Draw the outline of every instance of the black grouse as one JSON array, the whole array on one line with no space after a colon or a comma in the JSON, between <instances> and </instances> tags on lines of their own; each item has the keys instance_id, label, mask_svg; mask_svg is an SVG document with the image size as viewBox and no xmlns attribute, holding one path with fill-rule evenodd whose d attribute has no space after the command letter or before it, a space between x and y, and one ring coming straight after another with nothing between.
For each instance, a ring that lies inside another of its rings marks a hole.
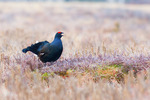
<instances>
[{"instance_id":1,"label":"black grouse","mask_svg":"<svg viewBox=\"0 0 150 100\"><path fill-rule=\"evenodd\" d=\"M63 50L63 46L62 44L61 37L63 36L63 32L57 32L53 41L50 43L47 41L39 42L31 45L21 51L25 53L29 51L30 51L38 56L43 63L49 62L53 62L57 60L61 55Z\"/></svg>"}]
</instances>

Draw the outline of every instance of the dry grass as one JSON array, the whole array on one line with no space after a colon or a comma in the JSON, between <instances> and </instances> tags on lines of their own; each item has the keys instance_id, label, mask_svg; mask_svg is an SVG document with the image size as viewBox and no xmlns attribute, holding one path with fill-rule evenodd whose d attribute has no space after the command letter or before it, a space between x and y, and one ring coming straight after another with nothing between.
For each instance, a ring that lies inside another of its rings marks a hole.
<instances>
[{"instance_id":1,"label":"dry grass","mask_svg":"<svg viewBox=\"0 0 150 100\"><path fill-rule=\"evenodd\" d=\"M150 7L146 5L142 6L136 5L116 5L96 4L94 3L90 4L86 3L82 4L76 3L75 4L69 3L58 3L60 4L52 3L0 3L0 91L0 98L3 100L48 100L48 99L55 100L149 100L150 96L150 73L149 69L150 65L150 40L149 42L150 34ZM57 31L62 31L66 34L63 38L64 51L60 59L52 65L48 64L44 67L42 63L38 59L38 58L31 53L24 54L20 51L25 47L37 41L47 40L52 41L54 36Z\"/></svg>"}]
</instances>

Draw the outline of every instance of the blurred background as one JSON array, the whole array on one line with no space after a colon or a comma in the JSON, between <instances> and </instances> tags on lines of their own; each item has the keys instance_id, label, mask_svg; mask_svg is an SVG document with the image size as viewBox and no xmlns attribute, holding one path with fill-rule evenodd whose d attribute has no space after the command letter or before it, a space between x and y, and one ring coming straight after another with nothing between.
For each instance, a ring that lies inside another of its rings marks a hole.
<instances>
[{"instance_id":1,"label":"blurred background","mask_svg":"<svg viewBox=\"0 0 150 100\"><path fill-rule=\"evenodd\" d=\"M62 31L66 34L63 40L64 46L66 50L64 50L64 56L69 57L69 54L73 55L72 51L75 52L82 51L87 53L93 52L93 54L108 52L112 52L117 49L122 52L126 52L130 54L134 50L130 48L132 48L136 51L141 51L147 53L150 48L150 40L149 42L150 34L150 11L149 0L0 0L0 33L1 41L0 43L1 51L10 53L13 51L20 52L21 54L21 49L37 41L41 41L45 40L52 41L54 36L57 31ZM26 2L18 2L20 1L28 1ZM40 2L34 2L36 1L42 1ZM46 2L48 1L54 1L52 2ZM3 44L8 44L4 46Z\"/></svg>"},{"instance_id":2,"label":"blurred background","mask_svg":"<svg viewBox=\"0 0 150 100\"><path fill-rule=\"evenodd\" d=\"M93 100L133 100L149 100L150 96L150 88L149 73L145 76L143 73L139 78L135 79L129 72L130 78L126 77L125 81L119 82L122 84L116 84L115 80L124 80L124 76L126 76L128 71L133 69L135 73L141 70L146 71L150 66L150 0L0 0L0 74L0 96L1 100L7 100L4 98L9 98L9 100L24 100L45 100L42 98L58 100L68 100L68 98L73 98L80 100L78 97L87 100L92 100L90 97L94 98ZM64 35L62 39L64 49L62 55L58 61L50 66L43 67L39 59L30 52L26 54L22 53L22 49L33 44L37 41L53 41L56 32L63 31ZM54 72L62 73L63 71L67 74L62 78L54 74ZM32 71L38 67L40 71ZM68 77L67 73L71 73L69 77ZM104 79L108 79L108 81ZM46 73L51 72L53 73Z\"/></svg>"},{"instance_id":3,"label":"blurred background","mask_svg":"<svg viewBox=\"0 0 150 100\"><path fill-rule=\"evenodd\" d=\"M150 0L0 0L1 1L47 1L60 2L70 2L72 1L85 2L83 1L88 2L101 2L114 3L138 3L139 4L150 3Z\"/></svg>"}]
</instances>

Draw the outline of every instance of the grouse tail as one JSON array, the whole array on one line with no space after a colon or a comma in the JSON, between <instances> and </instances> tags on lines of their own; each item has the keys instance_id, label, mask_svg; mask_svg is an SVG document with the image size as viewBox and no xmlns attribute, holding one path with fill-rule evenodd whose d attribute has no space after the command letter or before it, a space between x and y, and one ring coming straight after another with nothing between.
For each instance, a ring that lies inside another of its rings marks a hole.
<instances>
[{"instance_id":1,"label":"grouse tail","mask_svg":"<svg viewBox=\"0 0 150 100\"><path fill-rule=\"evenodd\" d=\"M30 50L27 48L26 48L22 49L23 54L24 53L26 53Z\"/></svg>"},{"instance_id":2,"label":"grouse tail","mask_svg":"<svg viewBox=\"0 0 150 100\"><path fill-rule=\"evenodd\" d=\"M35 54L38 54L38 47L40 47L35 44L32 44L34 45L28 46L28 47L23 49L22 52L24 53L28 53L26 52L30 51Z\"/></svg>"},{"instance_id":3,"label":"grouse tail","mask_svg":"<svg viewBox=\"0 0 150 100\"><path fill-rule=\"evenodd\" d=\"M42 42L39 42L35 44L31 44L33 45L26 47L28 48L26 48L21 51L25 53L29 51L30 51L35 54L38 55L38 54L40 50L45 44L50 43L46 41Z\"/></svg>"}]
</instances>

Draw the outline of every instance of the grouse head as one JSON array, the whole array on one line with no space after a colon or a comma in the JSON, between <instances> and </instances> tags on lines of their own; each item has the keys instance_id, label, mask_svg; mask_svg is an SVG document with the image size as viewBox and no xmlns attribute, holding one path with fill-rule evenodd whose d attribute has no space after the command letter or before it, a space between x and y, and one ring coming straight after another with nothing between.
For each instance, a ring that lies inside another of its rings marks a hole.
<instances>
[{"instance_id":1,"label":"grouse head","mask_svg":"<svg viewBox=\"0 0 150 100\"><path fill-rule=\"evenodd\" d=\"M55 36L55 38L59 38L60 39L63 35L65 33L61 32L57 32Z\"/></svg>"}]
</instances>

